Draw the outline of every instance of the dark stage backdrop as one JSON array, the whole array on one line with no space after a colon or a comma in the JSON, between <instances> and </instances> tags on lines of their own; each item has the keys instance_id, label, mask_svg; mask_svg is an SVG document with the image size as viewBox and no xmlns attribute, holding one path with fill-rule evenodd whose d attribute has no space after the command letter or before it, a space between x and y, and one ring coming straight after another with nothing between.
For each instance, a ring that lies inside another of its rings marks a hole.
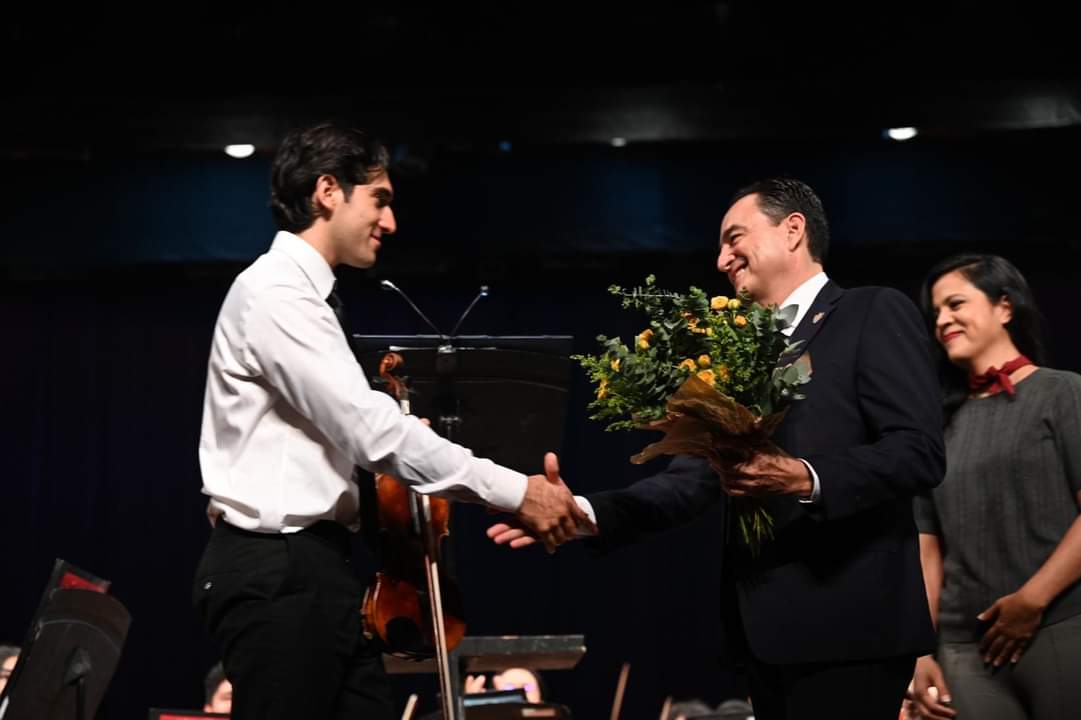
<instances>
[{"instance_id":1,"label":"dark stage backdrop","mask_svg":"<svg viewBox=\"0 0 1081 720\"><path fill-rule=\"evenodd\" d=\"M105 718L141 718L149 706L194 707L201 704L201 677L216 658L190 607L191 576L208 534L196 454L209 339L219 305L234 274L268 245L272 230L265 207L266 159L243 163L210 157L132 156L86 160L4 161L0 305L2 398L4 592L0 601L0 641L21 641L54 557L62 557L108 579L134 617L128 644L106 702ZM1063 131L885 145L874 141L518 149L509 154L444 152L431 158L428 173L396 177L400 234L386 244L377 270L340 272L351 319L357 332L405 334L427 331L397 297L377 290L376 279L389 276L446 329L483 282L493 289L462 328L466 333L572 334L577 352L591 351L597 333L632 335L641 325L604 292L609 283L633 284L654 271L663 285L728 290L714 268L717 225L729 194L745 181L782 170L804 177L821 190L836 236L827 271L843 285L885 284L913 294L932 261L963 248L1006 253L1029 275L1047 317L1057 366L1081 371L1081 347L1074 330L1080 245L1073 220L1078 133ZM624 718L655 718L666 695L702 697L713 704L743 691L739 680L717 664L720 545L714 516L638 547L598 559L574 544L552 558L537 550L515 553L490 547L482 536L489 519L479 508L459 508L454 539L473 634L585 633L589 652L575 671L547 674L552 696L586 719L607 714L621 662L632 663ZM658 467L633 467L627 460L649 436L605 433L586 417L587 383L574 371L562 449L563 472L572 489L585 492L624 485ZM412 689L424 692L421 709L433 709L434 682L395 679L400 705ZM507 415L525 410L508 398ZM358 544L358 567L368 568Z\"/></svg>"}]
</instances>

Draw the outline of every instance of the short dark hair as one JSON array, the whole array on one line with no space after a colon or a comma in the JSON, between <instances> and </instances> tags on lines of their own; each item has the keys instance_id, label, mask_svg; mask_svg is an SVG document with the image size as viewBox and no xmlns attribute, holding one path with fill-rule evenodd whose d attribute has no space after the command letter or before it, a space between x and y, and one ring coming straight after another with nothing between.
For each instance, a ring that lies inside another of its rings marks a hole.
<instances>
[{"instance_id":1,"label":"short dark hair","mask_svg":"<svg viewBox=\"0 0 1081 720\"><path fill-rule=\"evenodd\" d=\"M224 670L223 665L220 661L212 667L207 674L205 680L205 702L207 705L211 704L213 697L222 683L227 679Z\"/></svg>"},{"instance_id":2,"label":"short dark hair","mask_svg":"<svg viewBox=\"0 0 1081 720\"><path fill-rule=\"evenodd\" d=\"M331 123L324 123L312 127L290 131L279 146L271 166L271 210L278 229L290 232L299 232L311 226L315 220L311 197L319 177L325 175L333 176L342 188L348 201L354 186L366 184L375 176L387 170L389 158L386 148L360 130L342 127Z\"/></svg>"},{"instance_id":3,"label":"short dark hair","mask_svg":"<svg viewBox=\"0 0 1081 720\"><path fill-rule=\"evenodd\" d=\"M935 337L936 316L932 300L933 285L943 276L957 270L994 304L1006 297L1011 307L1011 319L1006 328L1011 340L1020 352L1037 365L1042 365L1045 361L1042 321L1034 296L1024 276L1011 262L1001 256L984 254L960 254L942 260L931 268L924 279L920 292L921 306L930 334ZM943 407L947 423L957 409L963 404L968 394L967 373L951 364L940 343L934 343L943 395Z\"/></svg>"},{"instance_id":4,"label":"short dark hair","mask_svg":"<svg viewBox=\"0 0 1081 720\"><path fill-rule=\"evenodd\" d=\"M670 707L668 714L664 720L673 720L680 717L688 718L689 719L698 717L713 716L714 710L710 706L700 699L689 699L673 703Z\"/></svg>"},{"instance_id":5,"label":"short dark hair","mask_svg":"<svg viewBox=\"0 0 1081 720\"><path fill-rule=\"evenodd\" d=\"M806 232L808 240L808 248L811 258L823 265L828 254L829 242L829 228L822 202L810 186L797 179L780 177L760 180L738 190L732 199L730 205L749 195L755 195L760 210L776 225L793 212L800 212L806 219Z\"/></svg>"}]
</instances>

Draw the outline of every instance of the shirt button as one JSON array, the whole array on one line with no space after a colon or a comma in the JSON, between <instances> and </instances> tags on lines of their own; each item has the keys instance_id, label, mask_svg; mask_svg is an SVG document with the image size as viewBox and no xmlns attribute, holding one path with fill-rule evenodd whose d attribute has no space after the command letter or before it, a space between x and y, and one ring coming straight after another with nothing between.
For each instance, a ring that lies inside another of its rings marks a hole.
<instances>
[{"instance_id":1,"label":"shirt button","mask_svg":"<svg viewBox=\"0 0 1081 720\"><path fill-rule=\"evenodd\" d=\"M212 581L208 581L204 583L203 588L205 590L209 591L212 587Z\"/></svg>"}]
</instances>

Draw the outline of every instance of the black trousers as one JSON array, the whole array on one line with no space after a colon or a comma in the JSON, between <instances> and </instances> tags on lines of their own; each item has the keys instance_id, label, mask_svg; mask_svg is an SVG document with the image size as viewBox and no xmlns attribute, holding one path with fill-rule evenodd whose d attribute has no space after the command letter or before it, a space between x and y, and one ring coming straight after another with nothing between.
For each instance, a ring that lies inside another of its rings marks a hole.
<instances>
[{"instance_id":1,"label":"black trousers","mask_svg":"<svg viewBox=\"0 0 1081 720\"><path fill-rule=\"evenodd\" d=\"M756 720L803 720L809 718L828 718L832 720L897 720L907 686L911 679L915 664L915 657L904 656L892 658L843 663L811 663L787 665L770 665L751 658L748 667L748 681Z\"/></svg>"},{"instance_id":2,"label":"black trousers","mask_svg":"<svg viewBox=\"0 0 1081 720\"><path fill-rule=\"evenodd\" d=\"M271 720L291 718L389 720L395 717L390 688L379 653L365 641L361 632L359 611L363 588L349 564L349 535L341 525L324 521L296 534L264 534L240 530L219 519L197 570L194 587L194 604L222 656L226 675L233 686L233 720Z\"/></svg>"}]
</instances>

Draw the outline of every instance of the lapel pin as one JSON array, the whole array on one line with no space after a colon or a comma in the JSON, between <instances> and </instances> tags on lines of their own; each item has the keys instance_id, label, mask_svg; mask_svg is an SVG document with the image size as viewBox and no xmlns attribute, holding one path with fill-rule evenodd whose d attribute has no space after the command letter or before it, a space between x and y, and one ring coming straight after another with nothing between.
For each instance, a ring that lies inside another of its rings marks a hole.
<instances>
[{"instance_id":1,"label":"lapel pin","mask_svg":"<svg viewBox=\"0 0 1081 720\"><path fill-rule=\"evenodd\" d=\"M812 324L816 324L825 316L825 312L818 312L812 319Z\"/></svg>"}]
</instances>

